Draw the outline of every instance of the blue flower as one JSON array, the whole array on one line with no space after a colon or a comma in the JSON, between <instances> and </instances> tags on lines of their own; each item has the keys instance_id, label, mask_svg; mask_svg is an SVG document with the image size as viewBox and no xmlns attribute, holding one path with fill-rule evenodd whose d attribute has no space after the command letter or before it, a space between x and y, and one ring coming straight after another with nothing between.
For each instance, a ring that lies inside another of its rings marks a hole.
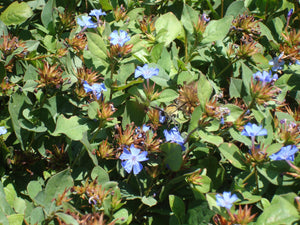
<instances>
[{"instance_id":1,"label":"blue flower","mask_svg":"<svg viewBox=\"0 0 300 225\"><path fill-rule=\"evenodd\" d=\"M107 91L106 87L105 86L103 83L99 84L100 83L96 83L91 86L85 81L84 80L83 86L86 93L92 92L97 98L97 100L100 98L102 91Z\"/></svg>"},{"instance_id":2,"label":"blue flower","mask_svg":"<svg viewBox=\"0 0 300 225\"><path fill-rule=\"evenodd\" d=\"M141 153L140 154L140 149L135 148L133 144L130 147L130 151L128 151L125 147L123 153L121 154L120 159L123 160L121 164L125 170L129 173L133 170L134 175L138 174L142 169L143 167L141 163L139 163L148 160L147 156L147 152L145 151Z\"/></svg>"},{"instance_id":3,"label":"blue flower","mask_svg":"<svg viewBox=\"0 0 300 225\"><path fill-rule=\"evenodd\" d=\"M3 135L7 133L7 129L3 126L1 126L0 129L0 135Z\"/></svg>"},{"instance_id":4,"label":"blue flower","mask_svg":"<svg viewBox=\"0 0 300 225\"><path fill-rule=\"evenodd\" d=\"M273 78L272 75L271 77L272 73L270 70L269 73L266 71L261 72L259 71L253 74L253 78L262 82L264 83L262 84L268 83L274 80L277 80L278 79L278 75L276 74L274 74Z\"/></svg>"},{"instance_id":5,"label":"blue flower","mask_svg":"<svg viewBox=\"0 0 300 225\"><path fill-rule=\"evenodd\" d=\"M243 131L241 133L242 135L247 136L253 137L258 136L263 136L267 135L267 130L263 128L261 127L263 126L258 126L255 124L253 124L249 122L250 123L247 123L244 127Z\"/></svg>"},{"instance_id":6,"label":"blue flower","mask_svg":"<svg viewBox=\"0 0 300 225\"><path fill-rule=\"evenodd\" d=\"M102 9L96 10L98 9L95 9L91 10L92 11L88 14L91 16L95 16L97 19L98 20L100 16L104 16L107 14L104 12L102 12Z\"/></svg>"},{"instance_id":7,"label":"blue flower","mask_svg":"<svg viewBox=\"0 0 300 225\"><path fill-rule=\"evenodd\" d=\"M115 30L110 34L109 38L110 36L110 43L113 45L117 45L117 44L122 47L126 42L130 40L130 38L127 33L126 31L120 30L119 34L117 30Z\"/></svg>"},{"instance_id":8,"label":"blue flower","mask_svg":"<svg viewBox=\"0 0 300 225\"><path fill-rule=\"evenodd\" d=\"M232 206L234 202L238 200L238 198L235 194L231 195L231 192L223 192L223 196L222 196L219 194L216 195L216 202L218 206L228 208L226 209L230 209Z\"/></svg>"},{"instance_id":9,"label":"blue flower","mask_svg":"<svg viewBox=\"0 0 300 225\"><path fill-rule=\"evenodd\" d=\"M210 16L209 18L208 15L205 13L202 14L202 19L207 22L211 21L210 20Z\"/></svg>"},{"instance_id":10,"label":"blue flower","mask_svg":"<svg viewBox=\"0 0 300 225\"><path fill-rule=\"evenodd\" d=\"M173 142L178 144L182 146L183 150L185 150L185 148L183 144L184 144L184 140L181 136L179 131L175 127L173 128L169 131L165 129L163 132L167 142Z\"/></svg>"},{"instance_id":11,"label":"blue flower","mask_svg":"<svg viewBox=\"0 0 300 225\"><path fill-rule=\"evenodd\" d=\"M135 71L135 78L140 77L138 76L142 76L145 78L143 79L148 79L152 77L153 76L157 76L159 72L159 69L157 68L150 68L149 69L148 64L146 64L142 67L138 66L137 67Z\"/></svg>"},{"instance_id":12,"label":"blue flower","mask_svg":"<svg viewBox=\"0 0 300 225\"><path fill-rule=\"evenodd\" d=\"M77 23L82 27L84 27L84 29L87 28L96 28L97 26L98 25L93 22L92 21L90 16L81 16L81 18L78 17L77 19Z\"/></svg>"},{"instance_id":13,"label":"blue flower","mask_svg":"<svg viewBox=\"0 0 300 225\"><path fill-rule=\"evenodd\" d=\"M288 18L292 16L291 15L293 14L293 8L291 8L288 13L287 16Z\"/></svg>"},{"instance_id":14,"label":"blue flower","mask_svg":"<svg viewBox=\"0 0 300 225\"><path fill-rule=\"evenodd\" d=\"M294 156L297 151L298 153L298 148L294 145L289 145L285 147L283 147L276 153L275 153L268 157L273 160L287 160L294 161Z\"/></svg>"},{"instance_id":15,"label":"blue flower","mask_svg":"<svg viewBox=\"0 0 300 225\"><path fill-rule=\"evenodd\" d=\"M284 53L282 52L278 57L272 58L274 59L269 61L269 65L272 65L273 66L272 69L274 72L278 70L282 70L283 69L284 61L285 60L280 59L283 57Z\"/></svg>"}]
</instances>

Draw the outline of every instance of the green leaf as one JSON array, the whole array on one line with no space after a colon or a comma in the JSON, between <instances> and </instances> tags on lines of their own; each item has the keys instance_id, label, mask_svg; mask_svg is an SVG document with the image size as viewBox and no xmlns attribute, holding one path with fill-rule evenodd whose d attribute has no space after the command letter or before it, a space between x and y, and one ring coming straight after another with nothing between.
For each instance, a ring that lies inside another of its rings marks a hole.
<instances>
[{"instance_id":1,"label":"green leaf","mask_svg":"<svg viewBox=\"0 0 300 225\"><path fill-rule=\"evenodd\" d=\"M194 31L194 25L196 25L198 21L198 17L199 13L191 7L189 5L185 4L184 3L181 19L181 21L184 27L188 32L192 34Z\"/></svg>"},{"instance_id":2,"label":"green leaf","mask_svg":"<svg viewBox=\"0 0 300 225\"><path fill-rule=\"evenodd\" d=\"M98 110L100 109L99 103L96 101L92 102L91 102L88 107L88 115L90 119L96 119L98 114Z\"/></svg>"},{"instance_id":3,"label":"green leaf","mask_svg":"<svg viewBox=\"0 0 300 225\"><path fill-rule=\"evenodd\" d=\"M15 214L11 215L7 216L7 217L9 224L10 225L21 225L23 224L24 216L23 214Z\"/></svg>"},{"instance_id":4,"label":"green leaf","mask_svg":"<svg viewBox=\"0 0 300 225\"><path fill-rule=\"evenodd\" d=\"M204 141L215 145L218 146L222 143L224 142L223 138L219 136L214 135L202 130L199 130L197 133L202 140Z\"/></svg>"},{"instance_id":5,"label":"green leaf","mask_svg":"<svg viewBox=\"0 0 300 225\"><path fill-rule=\"evenodd\" d=\"M23 94L14 93L11 97L9 102L8 109L9 109L10 117L12 121L13 128L17 138L19 141L22 149L24 149L26 141L28 140L29 136L29 132L21 128L19 121L20 116L19 112L21 112L26 108L32 108L28 106L31 104L29 98Z\"/></svg>"},{"instance_id":6,"label":"green leaf","mask_svg":"<svg viewBox=\"0 0 300 225\"><path fill-rule=\"evenodd\" d=\"M106 45L102 38L97 34L96 33L86 32L85 34L87 35L88 43L88 47L93 57L94 57L98 60L100 60L105 67L108 66L108 63L106 62L107 58L107 50Z\"/></svg>"},{"instance_id":7,"label":"green leaf","mask_svg":"<svg viewBox=\"0 0 300 225\"><path fill-rule=\"evenodd\" d=\"M57 216L63 221L67 224L78 225L79 223L70 215L63 213L56 213L55 215Z\"/></svg>"},{"instance_id":8,"label":"green leaf","mask_svg":"<svg viewBox=\"0 0 300 225\"><path fill-rule=\"evenodd\" d=\"M127 64L122 64L120 67L119 71L117 75L117 80L122 84L126 84L126 80L135 72L135 65L134 63L131 63Z\"/></svg>"},{"instance_id":9,"label":"green leaf","mask_svg":"<svg viewBox=\"0 0 300 225\"><path fill-rule=\"evenodd\" d=\"M210 21L203 35L203 39L201 43L204 44L210 43L214 41L221 40L223 40L229 31L233 18L232 16L227 16L219 20L216 20Z\"/></svg>"},{"instance_id":10,"label":"green leaf","mask_svg":"<svg viewBox=\"0 0 300 225\"><path fill-rule=\"evenodd\" d=\"M270 206L264 209L263 213L259 216L256 223L259 224L264 225L268 225L289 224L293 224L300 219L299 214L295 206L294 205L294 198L297 196L293 193L289 193L288 195L292 195L292 201L290 201L283 195L275 195L272 201Z\"/></svg>"},{"instance_id":11,"label":"green leaf","mask_svg":"<svg viewBox=\"0 0 300 225\"><path fill-rule=\"evenodd\" d=\"M93 152L94 150L93 146L89 143L87 135L87 132L84 132L81 140L80 141L84 146L87 151L89 156L93 162L95 166L96 165L97 167L98 163L98 160L96 156Z\"/></svg>"},{"instance_id":12,"label":"green leaf","mask_svg":"<svg viewBox=\"0 0 300 225\"><path fill-rule=\"evenodd\" d=\"M65 170L60 172L51 177L48 181L46 185L45 189L38 193L38 194L35 198L35 202L40 205L44 207L46 214L52 213L55 209L55 201L52 200L56 198L57 198L59 194L62 194L66 189L71 188L74 184L69 170L67 169Z\"/></svg>"},{"instance_id":13,"label":"green leaf","mask_svg":"<svg viewBox=\"0 0 300 225\"><path fill-rule=\"evenodd\" d=\"M204 175L200 175L200 177L198 181L198 182L202 183L200 185L198 184L191 184L192 190L195 191L202 193L206 193L210 191L212 183L212 181L208 176Z\"/></svg>"},{"instance_id":14,"label":"green leaf","mask_svg":"<svg viewBox=\"0 0 300 225\"><path fill-rule=\"evenodd\" d=\"M151 207L157 204L157 200L155 198L151 197L149 197L143 196L141 200L143 204L148 205L150 207Z\"/></svg>"},{"instance_id":15,"label":"green leaf","mask_svg":"<svg viewBox=\"0 0 300 225\"><path fill-rule=\"evenodd\" d=\"M233 98L237 98L241 97L242 84L242 80L241 79L231 78L230 81L230 85L229 89L230 97Z\"/></svg>"},{"instance_id":16,"label":"green leaf","mask_svg":"<svg viewBox=\"0 0 300 225\"><path fill-rule=\"evenodd\" d=\"M7 202L9 203L11 207L13 207L15 199L17 196L17 194L15 190L13 185L10 182L4 189L4 194L5 192Z\"/></svg>"},{"instance_id":17,"label":"green leaf","mask_svg":"<svg viewBox=\"0 0 300 225\"><path fill-rule=\"evenodd\" d=\"M235 1L230 4L226 11L226 12L225 16L229 16L238 17L236 16L241 15L246 11L248 10L244 7L244 1L238 0L240 1Z\"/></svg>"},{"instance_id":18,"label":"green leaf","mask_svg":"<svg viewBox=\"0 0 300 225\"><path fill-rule=\"evenodd\" d=\"M270 182L275 185L280 185L284 186L293 185L295 182L294 178L291 176L285 175L284 172L288 172L290 168L286 161L282 160L278 161L271 161L258 166L257 167L258 172L263 176Z\"/></svg>"},{"instance_id":19,"label":"green leaf","mask_svg":"<svg viewBox=\"0 0 300 225\"><path fill-rule=\"evenodd\" d=\"M111 5L110 0L99 0L100 5L101 3L102 9L102 10L106 11L113 10L113 6Z\"/></svg>"},{"instance_id":20,"label":"green leaf","mask_svg":"<svg viewBox=\"0 0 300 225\"><path fill-rule=\"evenodd\" d=\"M6 200L5 192L4 191L2 182L0 182L0 212L6 213L4 214L6 215L10 215L14 213L13 209L11 208L9 204Z\"/></svg>"},{"instance_id":21,"label":"green leaf","mask_svg":"<svg viewBox=\"0 0 300 225\"><path fill-rule=\"evenodd\" d=\"M190 120L189 128L188 132L190 132L197 128L198 127L198 123L200 119L202 116L203 111L201 107L199 106L197 106L194 110L193 114L192 115L191 122Z\"/></svg>"},{"instance_id":22,"label":"green leaf","mask_svg":"<svg viewBox=\"0 0 300 225\"><path fill-rule=\"evenodd\" d=\"M170 102L176 99L179 95L177 92L171 89L166 89L164 90L163 90L159 96L160 97L156 100L159 102L163 102L165 103Z\"/></svg>"},{"instance_id":23,"label":"green leaf","mask_svg":"<svg viewBox=\"0 0 300 225\"><path fill-rule=\"evenodd\" d=\"M44 7L41 14L41 21L44 27L49 30L54 28L55 24L55 19L56 19L54 15L54 11L53 11L56 7L56 0L49 0Z\"/></svg>"},{"instance_id":24,"label":"green leaf","mask_svg":"<svg viewBox=\"0 0 300 225\"><path fill-rule=\"evenodd\" d=\"M82 118L76 117L78 116L73 116L68 119L63 116L65 115L60 115L57 120L56 128L53 134L51 135L55 136L59 136L60 134L64 134L66 135L73 140L81 140L83 137L83 133L88 130L87 120Z\"/></svg>"},{"instance_id":25,"label":"green leaf","mask_svg":"<svg viewBox=\"0 0 300 225\"><path fill-rule=\"evenodd\" d=\"M226 116L226 121L229 122L235 122L240 116L243 112L244 110L237 106L232 104L226 104L226 107L230 110L230 114Z\"/></svg>"},{"instance_id":26,"label":"green leaf","mask_svg":"<svg viewBox=\"0 0 300 225\"><path fill-rule=\"evenodd\" d=\"M100 35L99 35L95 33L87 32L85 33L88 39L88 45L89 49L92 53L94 55L100 58L105 59L107 58L107 50L106 45Z\"/></svg>"},{"instance_id":27,"label":"green leaf","mask_svg":"<svg viewBox=\"0 0 300 225\"><path fill-rule=\"evenodd\" d=\"M19 3L15 1L16 2L11 3L1 14L0 18L7 26L12 25L18 25L23 23L24 22L33 15L33 13L31 9L28 5L27 3L23 2Z\"/></svg>"},{"instance_id":28,"label":"green leaf","mask_svg":"<svg viewBox=\"0 0 300 225\"><path fill-rule=\"evenodd\" d=\"M182 199L174 195L169 195L169 204L172 211L180 222L182 223L184 221L185 213L185 205Z\"/></svg>"},{"instance_id":29,"label":"green leaf","mask_svg":"<svg viewBox=\"0 0 300 225\"><path fill-rule=\"evenodd\" d=\"M200 99L200 104L202 107L203 110L205 107L205 105L209 100L212 94L213 90L213 88L209 81L207 80L205 76L201 74L200 77L199 82L198 80L198 85L197 90L198 88L197 94L199 101Z\"/></svg>"},{"instance_id":30,"label":"green leaf","mask_svg":"<svg viewBox=\"0 0 300 225\"><path fill-rule=\"evenodd\" d=\"M114 212L113 218L116 219L117 219L116 222L116 224L127 224L128 219L129 215L128 214L128 210L124 208L121 209L115 213Z\"/></svg>"},{"instance_id":31,"label":"green leaf","mask_svg":"<svg viewBox=\"0 0 300 225\"><path fill-rule=\"evenodd\" d=\"M27 190L28 194L32 200L33 199L34 199L38 193L42 190L41 184L37 181L30 181L28 185L27 186Z\"/></svg>"},{"instance_id":32,"label":"green leaf","mask_svg":"<svg viewBox=\"0 0 300 225\"><path fill-rule=\"evenodd\" d=\"M232 143L224 143L219 146L220 153L221 152L228 161L235 167L239 169L244 170L246 169L246 167L245 163L246 159L240 151L238 147Z\"/></svg>"},{"instance_id":33,"label":"green leaf","mask_svg":"<svg viewBox=\"0 0 300 225\"><path fill-rule=\"evenodd\" d=\"M181 167L182 161L182 148L180 145L173 143L165 143L160 146L161 150L161 151L165 153L165 157L164 161L167 166L173 171L178 171Z\"/></svg>"},{"instance_id":34,"label":"green leaf","mask_svg":"<svg viewBox=\"0 0 300 225\"><path fill-rule=\"evenodd\" d=\"M91 173L91 177L93 180L97 179L98 183L98 184L102 184L105 183L109 181L109 176L108 174L103 168L99 166L95 166L92 171Z\"/></svg>"},{"instance_id":35,"label":"green leaf","mask_svg":"<svg viewBox=\"0 0 300 225\"><path fill-rule=\"evenodd\" d=\"M158 35L157 40L159 42L163 42L165 46L167 46L182 33L182 30L183 28L180 22L175 15L171 12L170 12L161 16L156 20L155 25L156 31Z\"/></svg>"}]
</instances>

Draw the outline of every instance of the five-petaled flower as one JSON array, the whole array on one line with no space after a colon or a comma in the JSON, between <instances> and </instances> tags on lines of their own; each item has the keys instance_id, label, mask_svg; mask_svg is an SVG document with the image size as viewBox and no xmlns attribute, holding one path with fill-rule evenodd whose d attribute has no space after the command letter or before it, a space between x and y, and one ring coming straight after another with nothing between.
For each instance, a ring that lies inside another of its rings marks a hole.
<instances>
[{"instance_id":1,"label":"five-petaled flower","mask_svg":"<svg viewBox=\"0 0 300 225\"><path fill-rule=\"evenodd\" d=\"M135 71L135 78L140 77L138 76L142 76L145 78L143 79L148 79L152 77L153 76L157 76L159 72L159 69L157 68L150 68L149 69L148 64L146 64L142 67L138 66L137 67Z\"/></svg>"},{"instance_id":2,"label":"five-petaled flower","mask_svg":"<svg viewBox=\"0 0 300 225\"><path fill-rule=\"evenodd\" d=\"M231 195L231 192L223 192L223 196L222 196L219 194L216 195L216 202L218 206L228 208L226 209L230 209L232 206L234 202L238 200L238 198L235 194Z\"/></svg>"},{"instance_id":3,"label":"five-petaled flower","mask_svg":"<svg viewBox=\"0 0 300 225\"><path fill-rule=\"evenodd\" d=\"M289 145L285 147L283 147L280 149L281 150L275 153L268 157L271 159L274 160L287 160L294 161L294 154L298 152L298 148L294 145Z\"/></svg>"},{"instance_id":4,"label":"five-petaled flower","mask_svg":"<svg viewBox=\"0 0 300 225\"><path fill-rule=\"evenodd\" d=\"M92 86L90 85L85 81L84 80L83 86L86 93L92 92L95 97L96 95L97 101L100 98L102 91L107 91L106 87L105 87L104 83L94 83Z\"/></svg>"},{"instance_id":5,"label":"five-petaled flower","mask_svg":"<svg viewBox=\"0 0 300 225\"><path fill-rule=\"evenodd\" d=\"M173 128L169 131L165 129L163 132L167 142L173 142L178 144L181 145L182 149L185 150L184 144L184 140L181 136L180 133L176 127Z\"/></svg>"},{"instance_id":6,"label":"five-petaled flower","mask_svg":"<svg viewBox=\"0 0 300 225\"><path fill-rule=\"evenodd\" d=\"M261 126L257 126L256 124L253 124L249 122L250 123L247 123L244 127L243 131L241 133L242 135L247 136L253 137L258 136L263 136L267 135L267 130Z\"/></svg>"},{"instance_id":7,"label":"five-petaled flower","mask_svg":"<svg viewBox=\"0 0 300 225\"><path fill-rule=\"evenodd\" d=\"M138 174L142 169L143 167L141 163L139 163L148 160L147 155L147 151L144 151L140 153L140 149L134 147L133 143L130 147L130 151L126 148L124 148L124 150L120 157L121 160L123 160L121 164L125 170L129 173L133 170L134 175Z\"/></svg>"},{"instance_id":8,"label":"five-petaled flower","mask_svg":"<svg viewBox=\"0 0 300 225\"><path fill-rule=\"evenodd\" d=\"M272 73L271 71L267 72L268 71L263 71L261 72L259 71L253 74L253 78L260 81L264 84L271 82L278 79L278 75L276 74L275 73L273 77L272 78Z\"/></svg>"},{"instance_id":9,"label":"five-petaled flower","mask_svg":"<svg viewBox=\"0 0 300 225\"><path fill-rule=\"evenodd\" d=\"M274 66L272 68L273 71L281 70L283 69L284 61L285 60L281 59L283 57L284 53L283 51L279 56L276 57L269 61L269 65L270 65Z\"/></svg>"},{"instance_id":10,"label":"five-petaled flower","mask_svg":"<svg viewBox=\"0 0 300 225\"><path fill-rule=\"evenodd\" d=\"M117 30L115 30L110 34L109 38L110 36L110 43L113 45L119 45L121 47L127 42L131 39L130 38L127 33L126 31L121 30L120 29L119 34Z\"/></svg>"},{"instance_id":11,"label":"five-petaled flower","mask_svg":"<svg viewBox=\"0 0 300 225\"><path fill-rule=\"evenodd\" d=\"M7 133L7 129L3 126L1 126L0 129L0 135L3 135Z\"/></svg>"},{"instance_id":12,"label":"five-petaled flower","mask_svg":"<svg viewBox=\"0 0 300 225\"><path fill-rule=\"evenodd\" d=\"M96 28L97 26L97 24L96 24L92 21L90 16L81 16L81 18L78 17L77 19L77 23L82 27L83 27L83 30L87 28Z\"/></svg>"}]
</instances>

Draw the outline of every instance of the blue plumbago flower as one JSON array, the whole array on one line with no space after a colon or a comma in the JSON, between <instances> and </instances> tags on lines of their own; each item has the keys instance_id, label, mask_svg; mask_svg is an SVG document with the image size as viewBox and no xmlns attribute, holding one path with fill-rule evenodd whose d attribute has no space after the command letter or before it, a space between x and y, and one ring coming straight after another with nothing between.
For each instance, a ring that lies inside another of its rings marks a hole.
<instances>
[{"instance_id":1,"label":"blue plumbago flower","mask_svg":"<svg viewBox=\"0 0 300 225\"><path fill-rule=\"evenodd\" d=\"M275 153L268 157L273 160L287 160L294 161L294 156L297 151L298 153L298 148L294 145L289 145L285 147L283 147L276 153Z\"/></svg>"},{"instance_id":2,"label":"blue plumbago flower","mask_svg":"<svg viewBox=\"0 0 300 225\"><path fill-rule=\"evenodd\" d=\"M143 79L148 79L152 77L153 76L157 76L159 72L159 69L157 68L150 68L149 69L148 64L146 64L142 67L138 66L137 67L135 71L135 78L140 77L138 76L142 76L145 78Z\"/></svg>"},{"instance_id":3,"label":"blue plumbago flower","mask_svg":"<svg viewBox=\"0 0 300 225\"><path fill-rule=\"evenodd\" d=\"M244 127L243 131L241 133L242 135L247 136L253 137L258 136L263 136L267 135L267 130L261 126L257 126L256 124L253 124L249 122L250 123L247 123Z\"/></svg>"},{"instance_id":4,"label":"blue plumbago flower","mask_svg":"<svg viewBox=\"0 0 300 225\"><path fill-rule=\"evenodd\" d=\"M102 12L102 9L96 10L98 9L95 9L91 10L92 11L88 14L91 16L95 16L98 20L100 16L104 16L107 14L104 12Z\"/></svg>"},{"instance_id":5,"label":"blue plumbago flower","mask_svg":"<svg viewBox=\"0 0 300 225\"><path fill-rule=\"evenodd\" d=\"M291 8L288 13L287 16L288 18L292 16L291 15L293 14L293 8Z\"/></svg>"},{"instance_id":6,"label":"blue plumbago flower","mask_svg":"<svg viewBox=\"0 0 300 225\"><path fill-rule=\"evenodd\" d=\"M185 147L182 145L184 144L184 140L181 136L180 133L176 127L173 128L169 131L165 129L163 132L167 142L173 142L178 144L182 146L183 150L185 150Z\"/></svg>"},{"instance_id":7,"label":"blue plumbago flower","mask_svg":"<svg viewBox=\"0 0 300 225\"><path fill-rule=\"evenodd\" d=\"M81 16L81 18L78 17L77 19L77 23L82 27L85 27L82 29L91 28L96 28L97 26L97 24L96 24L92 21L90 16Z\"/></svg>"},{"instance_id":8,"label":"blue plumbago flower","mask_svg":"<svg viewBox=\"0 0 300 225\"><path fill-rule=\"evenodd\" d=\"M269 72L265 71L261 72L259 71L253 74L253 76L254 80L255 79L263 82L263 84L271 82L274 80L277 80L278 79L278 75L276 74L274 74L273 78L272 75L271 77L272 73L270 70Z\"/></svg>"},{"instance_id":9,"label":"blue plumbago flower","mask_svg":"<svg viewBox=\"0 0 300 225\"><path fill-rule=\"evenodd\" d=\"M124 150L120 157L121 160L124 160L121 164L125 170L129 173L133 170L134 175L138 174L142 169L143 167L141 163L139 163L148 160L147 156L147 152L145 151L141 153L140 154L140 149L135 148L133 144L130 147L130 151L127 150L127 148L124 148Z\"/></svg>"},{"instance_id":10,"label":"blue plumbago flower","mask_svg":"<svg viewBox=\"0 0 300 225\"><path fill-rule=\"evenodd\" d=\"M142 67L139 66L135 69L134 76L136 78L143 75L144 79L148 79L154 76L157 76L159 72L159 69L157 68L150 68L149 69L148 64L146 64Z\"/></svg>"},{"instance_id":11,"label":"blue plumbago flower","mask_svg":"<svg viewBox=\"0 0 300 225\"><path fill-rule=\"evenodd\" d=\"M216 195L216 202L218 206L228 208L226 209L230 209L232 206L234 202L238 200L238 198L235 194L231 195L231 192L223 192L223 196L222 196L219 194Z\"/></svg>"},{"instance_id":12,"label":"blue plumbago flower","mask_svg":"<svg viewBox=\"0 0 300 225\"><path fill-rule=\"evenodd\" d=\"M7 133L7 129L3 126L1 126L0 129L0 135L3 135Z\"/></svg>"},{"instance_id":13,"label":"blue plumbago flower","mask_svg":"<svg viewBox=\"0 0 300 225\"><path fill-rule=\"evenodd\" d=\"M104 83L98 84L100 83L94 83L92 86L90 85L85 81L84 80L83 86L86 93L92 92L97 98L97 100L100 98L102 91L107 91L106 87L105 87Z\"/></svg>"},{"instance_id":14,"label":"blue plumbago flower","mask_svg":"<svg viewBox=\"0 0 300 225\"><path fill-rule=\"evenodd\" d=\"M205 13L202 14L202 19L207 22L211 21L210 20L210 16L209 18L208 15Z\"/></svg>"},{"instance_id":15,"label":"blue plumbago flower","mask_svg":"<svg viewBox=\"0 0 300 225\"><path fill-rule=\"evenodd\" d=\"M109 38L110 36L110 43L113 45L117 45L117 44L122 47L126 42L130 40L130 38L127 33L126 31L121 30L120 29L119 34L117 30L115 30L110 34Z\"/></svg>"},{"instance_id":16,"label":"blue plumbago flower","mask_svg":"<svg viewBox=\"0 0 300 225\"><path fill-rule=\"evenodd\" d=\"M278 57L272 58L274 59L269 61L269 65L270 65L274 66L272 67L272 71L282 70L283 69L284 61L285 60L280 59L283 57L284 53L283 51Z\"/></svg>"}]
</instances>

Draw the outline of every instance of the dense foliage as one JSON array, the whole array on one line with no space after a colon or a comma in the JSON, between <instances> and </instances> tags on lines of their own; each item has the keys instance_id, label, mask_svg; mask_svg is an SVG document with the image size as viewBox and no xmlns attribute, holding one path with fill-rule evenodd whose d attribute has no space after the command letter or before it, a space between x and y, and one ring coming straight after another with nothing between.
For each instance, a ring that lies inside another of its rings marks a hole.
<instances>
[{"instance_id":1,"label":"dense foliage","mask_svg":"<svg viewBox=\"0 0 300 225\"><path fill-rule=\"evenodd\" d=\"M300 156L299 152L300 132L300 31L300 5L298 0L188 0L160 1L104 0L43 0L19 1L8 0L0 2L0 86L1 90L0 165L0 224L173 224L223 224L297 224L300 220Z\"/></svg>"}]
</instances>

